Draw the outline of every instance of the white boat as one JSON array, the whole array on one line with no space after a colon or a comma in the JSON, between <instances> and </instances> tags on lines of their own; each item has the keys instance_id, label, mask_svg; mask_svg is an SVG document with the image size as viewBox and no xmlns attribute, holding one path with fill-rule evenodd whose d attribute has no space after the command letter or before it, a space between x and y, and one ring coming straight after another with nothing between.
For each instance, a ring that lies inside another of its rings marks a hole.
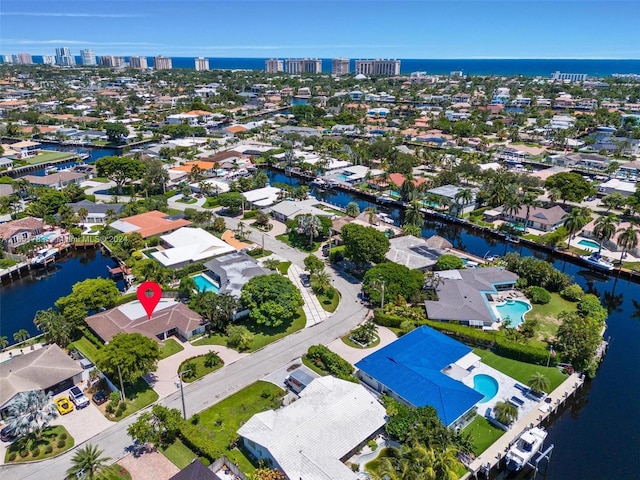
<instances>
[{"instance_id":1,"label":"white boat","mask_svg":"<svg viewBox=\"0 0 640 480\"><path fill-rule=\"evenodd\" d=\"M310 185L320 189L326 188L327 186L326 182L321 178L319 176L312 181L311 180Z\"/></svg>"},{"instance_id":2,"label":"white boat","mask_svg":"<svg viewBox=\"0 0 640 480\"><path fill-rule=\"evenodd\" d=\"M37 251L37 256L31 260L31 264L36 265L43 265L53 258L58 253L58 249L54 248L45 248Z\"/></svg>"},{"instance_id":3,"label":"white boat","mask_svg":"<svg viewBox=\"0 0 640 480\"><path fill-rule=\"evenodd\" d=\"M517 244L520 243L520 238L516 236L508 235L504 239L508 242Z\"/></svg>"},{"instance_id":4,"label":"white boat","mask_svg":"<svg viewBox=\"0 0 640 480\"><path fill-rule=\"evenodd\" d=\"M593 252L595 253L583 255L580 257L583 261L592 266L599 269L610 271L614 269L614 264L611 262L603 258L599 252Z\"/></svg>"},{"instance_id":5,"label":"white boat","mask_svg":"<svg viewBox=\"0 0 640 480\"><path fill-rule=\"evenodd\" d=\"M327 182L327 186L330 188L334 188L341 184L340 183L340 182L334 179L328 179Z\"/></svg>"},{"instance_id":6,"label":"white boat","mask_svg":"<svg viewBox=\"0 0 640 480\"><path fill-rule=\"evenodd\" d=\"M376 201L380 202L381 203L394 203L395 201L392 197L386 194L384 194L376 197Z\"/></svg>"},{"instance_id":7,"label":"white boat","mask_svg":"<svg viewBox=\"0 0 640 480\"><path fill-rule=\"evenodd\" d=\"M529 463L537 452L539 452L548 433L542 427L534 427L524 432L517 440L515 444L511 446L505 457L507 470L512 471L519 471Z\"/></svg>"},{"instance_id":8,"label":"white boat","mask_svg":"<svg viewBox=\"0 0 640 480\"><path fill-rule=\"evenodd\" d=\"M377 212L377 217L383 222L394 225L393 224L395 223L393 217L390 216L390 215L383 212L379 212L378 214Z\"/></svg>"}]
</instances>

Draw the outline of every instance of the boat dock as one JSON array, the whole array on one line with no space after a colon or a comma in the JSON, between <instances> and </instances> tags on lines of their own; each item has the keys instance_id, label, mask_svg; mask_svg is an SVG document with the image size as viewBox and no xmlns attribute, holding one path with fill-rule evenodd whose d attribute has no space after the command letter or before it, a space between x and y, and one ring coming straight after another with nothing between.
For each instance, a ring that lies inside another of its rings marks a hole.
<instances>
[{"instance_id":1,"label":"boat dock","mask_svg":"<svg viewBox=\"0 0 640 480\"><path fill-rule=\"evenodd\" d=\"M555 414L558 410L584 384L584 379L580 374L574 373L567 378L563 383L540 402L537 408L533 409L516 422L494 443L468 465L469 473L465 474L462 479L478 478L478 473L492 469L498 466L507 452L525 430L538 426L549 417Z\"/></svg>"}]
</instances>

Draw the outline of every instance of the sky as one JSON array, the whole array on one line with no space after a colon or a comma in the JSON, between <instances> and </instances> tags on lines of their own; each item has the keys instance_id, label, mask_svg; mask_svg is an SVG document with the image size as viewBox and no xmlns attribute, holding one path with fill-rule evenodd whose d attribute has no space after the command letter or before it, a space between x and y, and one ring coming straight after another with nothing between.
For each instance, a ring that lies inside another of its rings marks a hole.
<instances>
[{"instance_id":1,"label":"sky","mask_svg":"<svg viewBox=\"0 0 640 480\"><path fill-rule=\"evenodd\" d=\"M340 1L298 0L294 1L246 0L3 0L0 4L0 54L27 52L35 55L54 54L56 47L67 46L78 56L81 48L92 48L97 55L146 55L228 57L316 57L449 59L454 58L570 58L640 59L640 0L619 1L609 0L484 1L346 0Z\"/></svg>"}]
</instances>

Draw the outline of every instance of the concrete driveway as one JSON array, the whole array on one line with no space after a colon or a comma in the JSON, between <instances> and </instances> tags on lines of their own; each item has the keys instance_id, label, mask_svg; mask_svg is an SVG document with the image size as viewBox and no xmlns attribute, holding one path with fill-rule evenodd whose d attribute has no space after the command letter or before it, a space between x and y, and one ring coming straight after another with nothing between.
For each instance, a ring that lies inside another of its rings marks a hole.
<instances>
[{"instance_id":1,"label":"concrete driveway","mask_svg":"<svg viewBox=\"0 0 640 480\"><path fill-rule=\"evenodd\" d=\"M107 419L91 401L89 406L79 410L74 408L73 411L63 416L59 416L52 422L52 425L63 425L74 439L76 445L89 439L113 425L114 423Z\"/></svg>"},{"instance_id":2,"label":"concrete driveway","mask_svg":"<svg viewBox=\"0 0 640 480\"><path fill-rule=\"evenodd\" d=\"M284 365L261 379L262 380L272 383L286 390L288 390L284 382L287 376L293 371L297 369L301 369L306 373L313 378L319 378L320 376L314 371L302 364L302 360L298 358Z\"/></svg>"},{"instance_id":3,"label":"concrete driveway","mask_svg":"<svg viewBox=\"0 0 640 480\"><path fill-rule=\"evenodd\" d=\"M165 480L170 478L179 472L178 468L160 452L155 451L142 454L136 457L132 453L118 461L118 464L127 469L133 480Z\"/></svg>"},{"instance_id":4,"label":"concrete driveway","mask_svg":"<svg viewBox=\"0 0 640 480\"><path fill-rule=\"evenodd\" d=\"M379 325L377 333L380 338L380 343L374 347L362 349L352 347L344 343L340 337L328 344L328 348L352 364L355 364L363 358L391 343L397 339L395 333L387 328Z\"/></svg>"}]
</instances>

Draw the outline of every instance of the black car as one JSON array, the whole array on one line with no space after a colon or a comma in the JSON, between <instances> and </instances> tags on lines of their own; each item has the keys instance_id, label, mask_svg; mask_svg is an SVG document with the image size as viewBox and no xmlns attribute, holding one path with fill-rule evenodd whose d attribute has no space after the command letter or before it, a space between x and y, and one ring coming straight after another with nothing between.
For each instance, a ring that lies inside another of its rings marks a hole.
<instances>
[{"instance_id":1,"label":"black car","mask_svg":"<svg viewBox=\"0 0 640 480\"><path fill-rule=\"evenodd\" d=\"M5 426L0 432L0 440L4 442L9 442L15 439L16 438L15 431L9 426Z\"/></svg>"},{"instance_id":2,"label":"black car","mask_svg":"<svg viewBox=\"0 0 640 480\"><path fill-rule=\"evenodd\" d=\"M92 398L94 402L98 405L100 405L104 403L108 400L108 396L106 394L102 389L94 394Z\"/></svg>"}]
</instances>

